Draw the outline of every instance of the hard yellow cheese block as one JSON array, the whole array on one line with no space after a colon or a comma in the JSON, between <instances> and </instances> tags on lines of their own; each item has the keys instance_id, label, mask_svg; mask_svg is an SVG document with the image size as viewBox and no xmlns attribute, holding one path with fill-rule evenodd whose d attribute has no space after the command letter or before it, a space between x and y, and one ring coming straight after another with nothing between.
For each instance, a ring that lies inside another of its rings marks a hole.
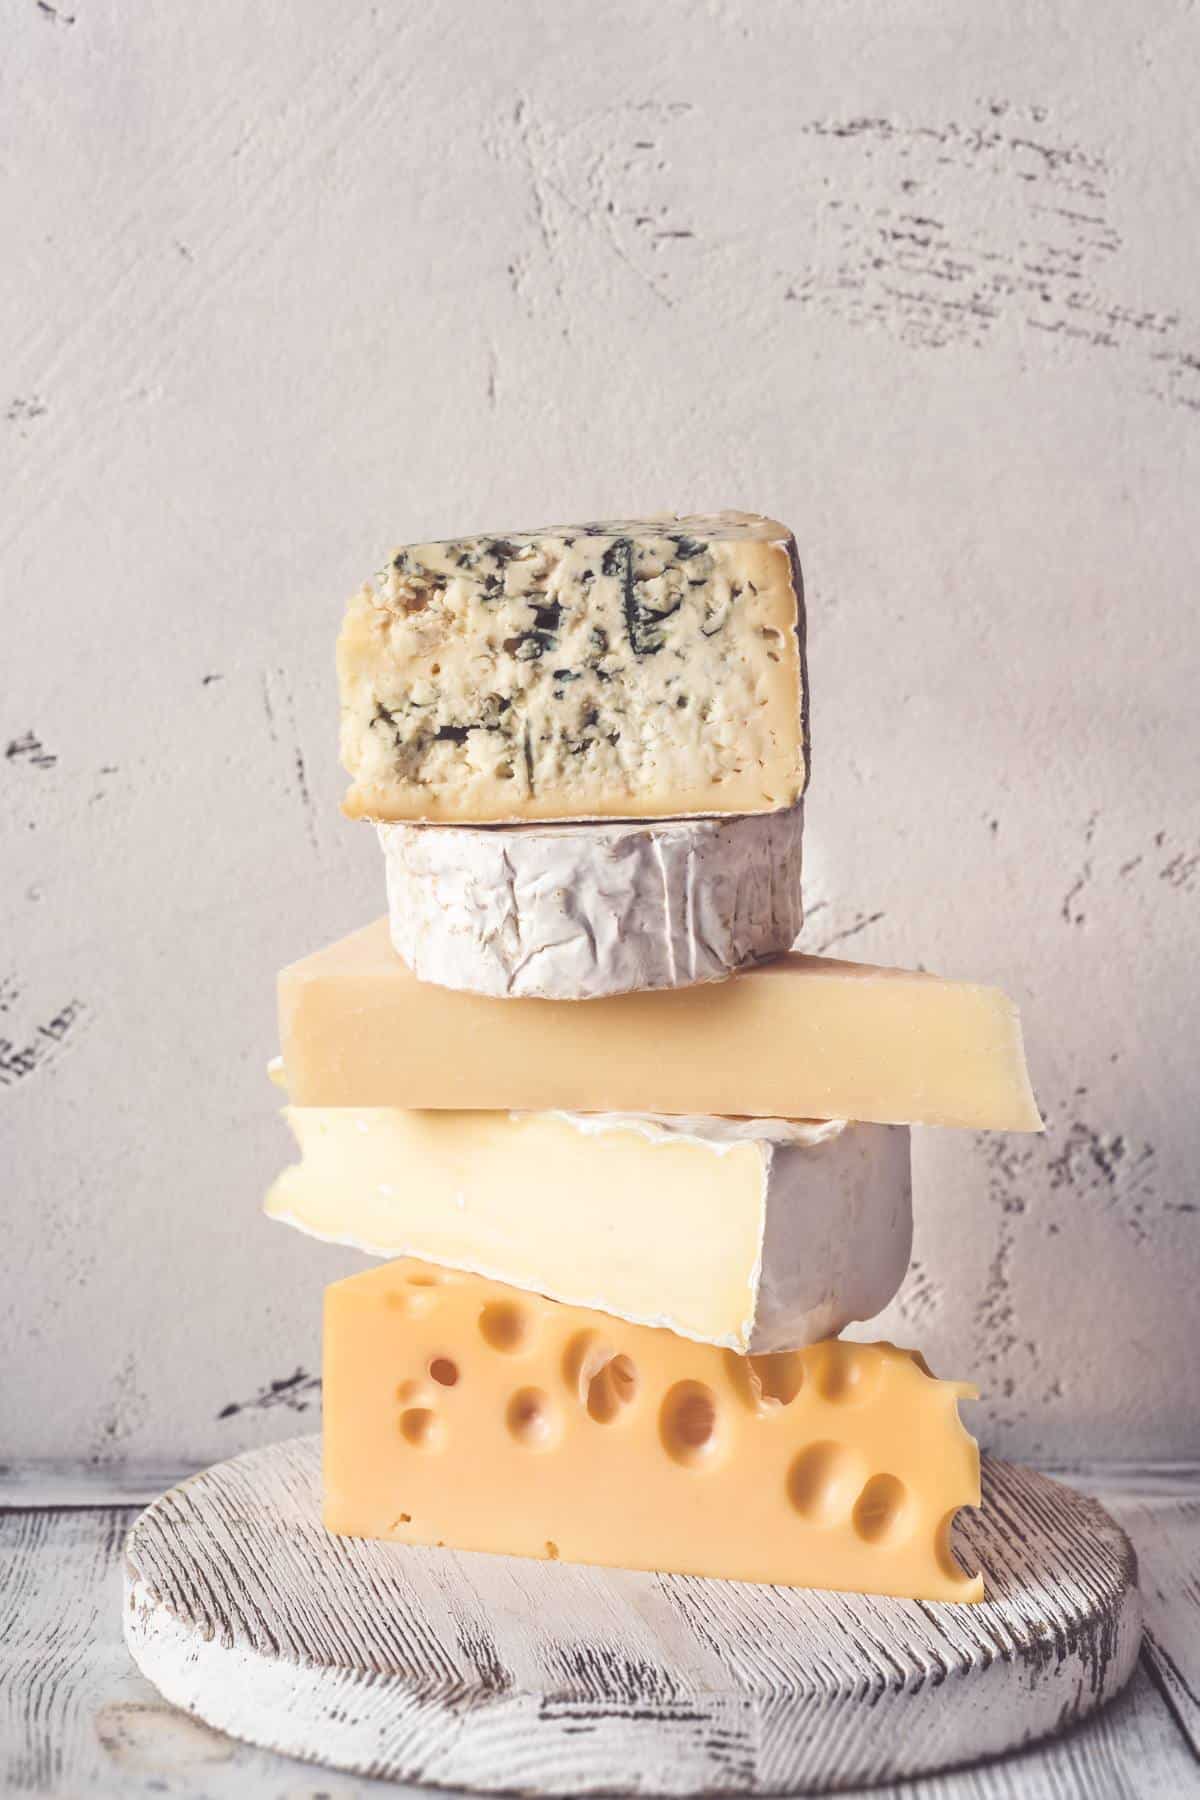
<instances>
[{"instance_id":1,"label":"hard yellow cheese block","mask_svg":"<svg viewBox=\"0 0 1200 1800\"><path fill-rule=\"evenodd\" d=\"M717 983L676 990L634 993L580 1002L491 998L419 982L391 947L386 919L282 970L279 980L281 1046L290 1096L300 1106L717 1114L935 1124L980 1129L1038 1131L1042 1125L1029 1083L1017 1010L998 989L813 956L789 955Z\"/></svg>"},{"instance_id":2,"label":"hard yellow cheese block","mask_svg":"<svg viewBox=\"0 0 1200 1800\"><path fill-rule=\"evenodd\" d=\"M958 1417L958 1401L975 1390L931 1377L918 1356L887 1344L855 1345L834 1340L776 1357L747 1357L545 1299L475 1276L402 1259L335 1284L326 1291L324 1382L325 1524L335 1533L554 1559L939 1600L980 1600L983 1580L960 1569L950 1546L956 1509L980 1501L979 1450Z\"/></svg>"}]
</instances>

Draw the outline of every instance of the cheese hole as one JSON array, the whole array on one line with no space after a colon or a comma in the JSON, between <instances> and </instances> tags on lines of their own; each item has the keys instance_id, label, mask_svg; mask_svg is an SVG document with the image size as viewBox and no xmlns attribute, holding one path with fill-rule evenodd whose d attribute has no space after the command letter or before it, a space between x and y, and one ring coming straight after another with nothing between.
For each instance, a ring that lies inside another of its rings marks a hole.
<instances>
[{"instance_id":1,"label":"cheese hole","mask_svg":"<svg viewBox=\"0 0 1200 1800\"><path fill-rule=\"evenodd\" d=\"M515 1302L501 1301L487 1304L480 1313L479 1328L485 1341L492 1349L507 1354L516 1354L526 1347L532 1334L532 1321L526 1310Z\"/></svg>"},{"instance_id":2,"label":"cheese hole","mask_svg":"<svg viewBox=\"0 0 1200 1800\"><path fill-rule=\"evenodd\" d=\"M549 1448L559 1435L559 1423L548 1395L543 1390L531 1387L518 1390L509 1401L506 1416L506 1424L511 1435L526 1448L537 1449Z\"/></svg>"},{"instance_id":3,"label":"cheese hole","mask_svg":"<svg viewBox=\"0 0 1200 1800\"><path fill-rule=\"evenodd\" d=\"M816 1384L822 1397L833 1403L860 1402L868 1398L880 1375L882 1362L878 1355L871 1355L869 1348L832 1339L821 1346L816 1368Z\"/></svg>"},{"instance_id":4,"label":"cheese hole","mask_svg":"<svg viewBox=\"0 0 1200 1800\"><path fill-rule=\"evenodd\" d=\"M549 1560L557 1560L559 1556L559 1549L557 1544L552 1540L547 1540L545 1545L546 1555Z\"/></svg>"},{"instance_id":5,"label":"cheese hole","mask_svg":"<svg viewBox=\"0 0 1200 1800\"><path fill-rule=\"evenodd\" d=\"M428 1408L417 1407L408 1409L401 1414L399 1425L400 1431L406 1442L415 1448L427 1450L437 1448L443 1440L444 1433L440 1423L433 1411Z\"/></svg>"},{"instance_id":6,"label":"cheese hole","mask_svg":"<svg viewBox=\"0 0 1200 1800\"><path fill-rule=\"evenodd\" d=\"M459 1369L457 1364L451 1359L447 1357L434 1357L429 1364L429 1375L438 1384L445 1387L453 1387L459 1381Z\"/></svg>"},{"instance_id":7,"label":"cheese hole","mask_svg":"<svg viewBox=\"0 0 1200 1800\"><path fill-rule=\"evenodd\" d=\"M410 1286L418 1289L433 1287L439 1285L441 1278L439 1274L431 1270L410 1273L405 1278Z\"/></svg>"},{"instance_id":8,"label":"cheese hole","mask_svg":"<svg viewBox=\"0 0 1200 1800\"><path fill-rule=\"evenodd\" d=\"M890 1473L874 1475L863 1488L853 1508L852 1521L856 1534L867 1544L893 1544L907 1534L909 1519L908 1494L904 1483Z\"/></svg>"},{"instance_id":9,"label":"cheese hole","mask_svg":"<svg viewBox=\"0 0 1200 1800\"><path fill-rule=\"evenodd\" d=\"M386 1305L391 1309L400 1311L410 1317L414 1317L426 1312L434 1305L434 1295L427 1289L420 1288L390 1291L386 1296Z\"/></svg>"},{"instance_id":10,"label":"cheese hole","mask_svg":"<svg viewBox=\"0 0 1200 1800\"><path fill-rule=\"evenodd\" d=\"M626 1354L615 1354L587 1381L586 1405L589 1416L598 1422L609 1423L634 1399L637 1389L636 1366Z\"/></svg>"},{"instance_id":11,"label":"cheese hole","mask_svg":"<svg viewBox=\"0 0 1200 1800\"><path fill-rule=\"evenodd\" d=\"M661 1440L670 1457L685 1466L700 1467L711 1459L719 1444L717 1397L707 1385L691 1380L676 1382L668 1391L662 1404L659 1424Z\"/></svg>"},{"instance_id":12,"label":"cheese hole","mask_svg":"<svg viewBox=\"0 0 1200 1800\"><path fill-rule=\"evenodd\" d=\"M747 1359L752 1386L757 1385L759 1405L766 1407L785 1407L791 1404L802 1388L805 1377L804 1358L800 1352L784 1352L776 1354L751 1356Z\"/></svg>"},{"instance_id":13,"label":"cheese hole","mask_svg":"<svg viewBox=\"0 0 1200 1800\"><path fill-rule=\"evenodd\" d=\"M936 1561L945 1576L950 1580L966 1584L972 1579L964 1570L955 1553L953 1539L957 1508L953 1508L945 1515L936 1530L934 1548Z\"/></svg>"},{"instance_id":14,"label":"cheese hole","mask_svg":"<svg viewBox=\"0 0 1200 1800\"><path fill-rule=\"evenodd\" d=\"M633 1359L626 1354L618 1352L596 1332L585 1331L577 1334L568 1344L563 1363L563 1374L567 1387L578 1399L593 1420L600 1423L610 1423L635 1400L638 1390L638 1373Z\"/></svg>"},{"instance_id":15,"label":"cheese hole","mask_svg":"<svg viewBox=\"0 0 1200 1800\"><path fill-rule=\"evenodd\" d=\"M793 1460L787 1476L787 1495L794 1509L807 1522L821 1526L835 1524L849 1513L863 1487L867 1473L861 1455L844 1445L828 1440L811 1444Z\"/></svg>"}]
</instances>

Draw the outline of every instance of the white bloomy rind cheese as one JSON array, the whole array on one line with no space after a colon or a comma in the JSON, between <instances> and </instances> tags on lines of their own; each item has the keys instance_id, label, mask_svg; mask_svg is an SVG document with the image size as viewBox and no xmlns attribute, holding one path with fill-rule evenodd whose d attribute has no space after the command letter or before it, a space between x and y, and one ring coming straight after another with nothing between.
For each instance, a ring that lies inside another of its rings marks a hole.
<instances>
[{"instance_id":1,"label":"white bloomy rind cheese","mask_svg":"<svg viewBox=\"0 0 1200 1800\"><path fill-rule=\"evenodd\" d=\"M391 823L378 826L385 859L392 945L420 979L444 986L498 996L587 999L639 990L675 988L724 979L740 968L790 949L802 926L801 874L803 808L798 806L776 813L701 820L476 828Z\"/></svg>"},{"instance_id":2,"label":"white bloomy rind cheese","mask_svg":"<svg viewBox=\"0 0 1200 1800\"><path fill-rule=\"evenodd\" d=\"M338 645L342 762L353 780L343 805L350 816L460 823L510 823L542 819L643 818L767 812L795 805L808 779L803 589L793 536L784 526L756 515L729 512L585 524L407 547L349 603Z\"/></svg>"},{"instance_id":3,"label":"white bloomy rind cheese","mask_svg":"<svg viewBox=\"0 0 1200 1800\"><path fill-rule=\"evenodd\" d=\"M909 1134L905 1127L825 1122L674 1117L301 1108L286 1113L303 1156L280 1176L267 1197L266 1212L315 1236L386 1258L410 1254L745 1354L803 1348L881 1310L896 1293L908 1266L912 1233Z\"/></svg>"}]
</instances>

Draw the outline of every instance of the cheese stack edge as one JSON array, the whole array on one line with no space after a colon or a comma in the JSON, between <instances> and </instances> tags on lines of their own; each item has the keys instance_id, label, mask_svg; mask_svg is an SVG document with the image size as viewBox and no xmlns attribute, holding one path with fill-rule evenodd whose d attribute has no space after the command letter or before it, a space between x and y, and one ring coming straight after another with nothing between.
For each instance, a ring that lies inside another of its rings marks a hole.
<instances>
[{"instance_id":1,"label":"cheese stack edge","mask_svg":"<svg viewBox=\"0 0 1200 1800\"><path fill-rule=\"evenodd\" d=\"M982 1579L960 1567L950 1541L956 1510L979 1503L979 1450L957 1413L972 1387L935 1379L917 1353L836 1336L889 1304L909 1267L912 1221L909 1125L1039 1132L1017 1010L996 988L793 952L803 922L802 841L810 763L804 593L794 535L774 519L731 511L597 522L404 546L348 604L337 649L346 814L375 823L385 864L388 916L280 972L280 1071L299 1155L266 1196L268 1216L382 1260L326 1291L324 1374L325 1521L332 1531L413 1543L941 1600L980 1600Z\"/></svg>"}]
</instances>

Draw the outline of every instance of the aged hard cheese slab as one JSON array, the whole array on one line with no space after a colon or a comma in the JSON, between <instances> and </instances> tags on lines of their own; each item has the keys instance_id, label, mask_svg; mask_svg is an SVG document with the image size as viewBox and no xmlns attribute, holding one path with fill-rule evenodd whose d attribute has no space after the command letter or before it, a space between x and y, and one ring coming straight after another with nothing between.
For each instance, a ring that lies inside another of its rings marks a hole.
<instances>
[{"instance_id":1,"label":"aged hard cheese slab","mask_svg":"<svg viewBox=\"0 0 1200 1800\"><path fill-rule=\"evenodd\" d=\"M468 822L765 812L795 804L805 789L807 765L803 597L794 541L786 527L754 514L723 513L704 517L661 516L477 537L405 548L349 605L338 644L342 760L353 779L344 806L352 816Z\"/></svg>"},{"instance_id":2,"label":"aged hard cheese slab","mask_svg":"<svg viewBox=\"0 0 1200 1800\"><path fill-rule=\"evenodd\" d=\"M266 1199L267 1213L317 1236L385 1257L412 1254L743 1353L804 1347L882 1310L903 1281L912 1244L909 1135L904 1127L772 1120L292 1107L287 1111L303 1160L280 1175Z\"/></svg>"},{"instance_id":3,"label":"aged hard cheese slab","mask_svg":"<svg viewBox=\"0 0 1200 1800\"><path fill-rule=\"evenodd\" d=\"M779 812L712 819L477 828L396 823L380 825L393 945L422 980L497 996L589 999L628 991L672 988L723 979L743 965L790 949L802 927L801 868L803 809L799 805Z\"/></svg>"},{"instance_id":4,"label":"aged hard cheese slab","mask_svg":"<svg viewBox=\"0 0 1200 1800\"><path fill-rule=\"evenodd\" d=\"M402 1259L332 1285L326 1292L323 1409L326 1526L338 1533L554 1559L941 1600L979 1600L983 1582L959 1569L949 1543L955 1511L980 1500L979 1450L958 1417L958 1401L975 1390L933 1378L914 1354L885 1344L853 1345L834 1340L778 1358L747 1358L460 1273Z\"/></svg>"},{"instance_id":5,"label":"aged hard cheese slab","mask_svg":"<svg viewBox=\"0 0 1200 1800\"><path fill-rule=\"evenodd\" d=\"M419 981L392 948L384 919L283 970L279 979L281 1046L290 1095L295 1105L545 1111L647 1112L852 1119L1022 1131L1042 1128L1025 1067L1019 1018L1013 1005L996 989L817 957L791 955L747 970L725 982L594 1000L586 1006L458 993Z\"/></svg>"}]
</instances>

